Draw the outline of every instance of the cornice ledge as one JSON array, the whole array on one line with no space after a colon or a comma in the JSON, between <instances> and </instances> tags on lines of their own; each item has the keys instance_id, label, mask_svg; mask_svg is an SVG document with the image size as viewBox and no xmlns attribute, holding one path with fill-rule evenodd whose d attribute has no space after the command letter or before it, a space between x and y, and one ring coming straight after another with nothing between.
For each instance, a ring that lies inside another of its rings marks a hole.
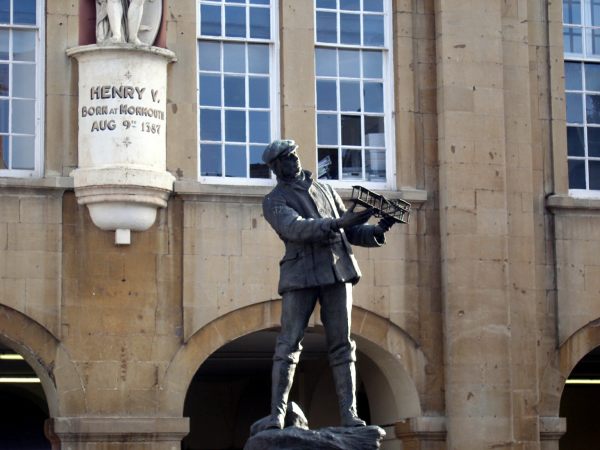
<instances>
[{"instance_id":1,"label":"cornice ledge","mask_svg":"<svg viewBox=\"0 0 600 450\"><path fill-rule=\"evenodd\" d=\"M553 212L569 212L596 211L600 212L600 198L579 198L561 194L554 194L546 197L546 207Z\"/></svg>"}]
</instances>

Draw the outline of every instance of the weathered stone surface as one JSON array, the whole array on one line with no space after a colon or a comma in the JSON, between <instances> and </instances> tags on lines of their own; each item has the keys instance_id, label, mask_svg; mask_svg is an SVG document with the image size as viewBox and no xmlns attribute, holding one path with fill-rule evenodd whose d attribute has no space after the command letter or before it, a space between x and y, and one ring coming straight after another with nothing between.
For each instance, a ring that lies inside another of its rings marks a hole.
<instances>
[{"instance_id":1,"label":"weathered stone surface","mask_svg":"<svg viewBox=\"0 0 600 450\"><path fill-rule=\"evenodd\" d=\"M261 432L249 439L243 450L362 450L379 449L381 440L385 435L384 430L377 426L368 426L354 428L330 427L317 430L307 430L295 427L286 428L282 430L268 430Z\"/></svg>"}]
</instances>

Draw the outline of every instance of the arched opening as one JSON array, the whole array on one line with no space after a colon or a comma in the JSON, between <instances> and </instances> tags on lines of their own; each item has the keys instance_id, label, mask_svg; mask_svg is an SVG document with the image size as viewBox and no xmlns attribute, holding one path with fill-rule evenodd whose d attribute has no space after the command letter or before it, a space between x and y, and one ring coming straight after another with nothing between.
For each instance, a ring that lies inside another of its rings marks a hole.
<instances>
[{"instance_id":1,"label":"arched opening","mask_svg":"<svg viewBox=\"0 0 600 450\"><path fill-rule=\"evenodd\" d=\"M560 403L560 417L565 417L567 421L567 431L560 441L560 450L575 450L590 448L591 443L600 441L600 429L597 422L598 410L598 404L600 404L600 347L596 347L580 360L571 372L565 384Z\"/></svg>"},{"instance_id":2,"label":"arched opening","mask_svg":"<svg viewBox=\"0 0 600 450\"><path fill-rule=\"evenodd\" d=\"M44 435L44 422L49 416L48 403L42 385L38 376L29 364L21 356L12 349L0 343L0 404L4 406L0 410L0 450L18 449L27 450L50 450L51 445Z\"/></svg>"},{"instance_id":3,"label":"arched opening","mask_svg":"<svg viewBox=\"0 0 600 450\"><path fill-rule=\"evenodd\" d=\"M188 388L184 408L184 416L190 417L190 433L183 441L182 450L226 450L242 449L248 437L250 424L269 413L270 395L270 377L273 352L278 330L273 328L251 333L226 344L210 355L196 372ZM335 391L327 358L326 343L322 328L317 326L306 330L301 361L296 371L294 385L289 398L301 406L309 421L309 425L312 429L327 426L339 425L339 416ZM382 425L389 423L380 421L397 419L398 405L391 384L382 371L370 356L362 350L359 341L357 371L357 399L359 415L370 423Z\"/></svg>"}]
</instances>

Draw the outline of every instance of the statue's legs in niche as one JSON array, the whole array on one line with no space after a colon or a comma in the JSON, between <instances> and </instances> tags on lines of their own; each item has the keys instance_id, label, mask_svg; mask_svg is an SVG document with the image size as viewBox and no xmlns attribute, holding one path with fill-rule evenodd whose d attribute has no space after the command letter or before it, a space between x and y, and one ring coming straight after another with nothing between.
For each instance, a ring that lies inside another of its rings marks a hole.
<instances>
[{"instance_id":1,"label":"statue's legs in niche","mask_svg":"<svg viewBox=\"0 0 600 450\"><path fill-rule=\"evenodd\" d=\"M108 39L112 42L123 42L122 30L122 26L123 12L124 12L122 0L107 0L107 12L111 35Z\"/></svg>"},{"instance_id":2,"label":"statue's legs in niche","mask_svg":"<svg viewBox=\"0 0 600 450\"><path fill-rule=\"evenodd\" d=\"M138 45L142 44L138 36L138 32L139 33L145 0L130 0L128 11L128 28L129 42Z\"/></svg>"}]
</instances>

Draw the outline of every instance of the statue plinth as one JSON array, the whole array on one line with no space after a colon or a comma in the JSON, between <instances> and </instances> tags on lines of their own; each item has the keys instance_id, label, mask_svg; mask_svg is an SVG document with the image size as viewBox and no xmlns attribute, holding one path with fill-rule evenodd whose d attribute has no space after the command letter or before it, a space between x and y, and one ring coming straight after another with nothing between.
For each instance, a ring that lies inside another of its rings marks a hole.
<instances>
[{"instance_id":1,"label":"statue plinth","mask_svg":"<svg viewBox=\"0 0 600 450\"><path fill-rule=\"evenodd\" d=\"M67 54L79 62L78 152L79 158L78 168L72 172L78 204L87 205L93 222L100 228L106 230L120 230L116 235L116 244L130 244L130 230L143 231L154 225L157 207L165 207L175 179L166 169L166 109L167 65L176 60L175 53L161 48L128 44L79 46L68 50Z\"/></svg>"}]
</instances>

